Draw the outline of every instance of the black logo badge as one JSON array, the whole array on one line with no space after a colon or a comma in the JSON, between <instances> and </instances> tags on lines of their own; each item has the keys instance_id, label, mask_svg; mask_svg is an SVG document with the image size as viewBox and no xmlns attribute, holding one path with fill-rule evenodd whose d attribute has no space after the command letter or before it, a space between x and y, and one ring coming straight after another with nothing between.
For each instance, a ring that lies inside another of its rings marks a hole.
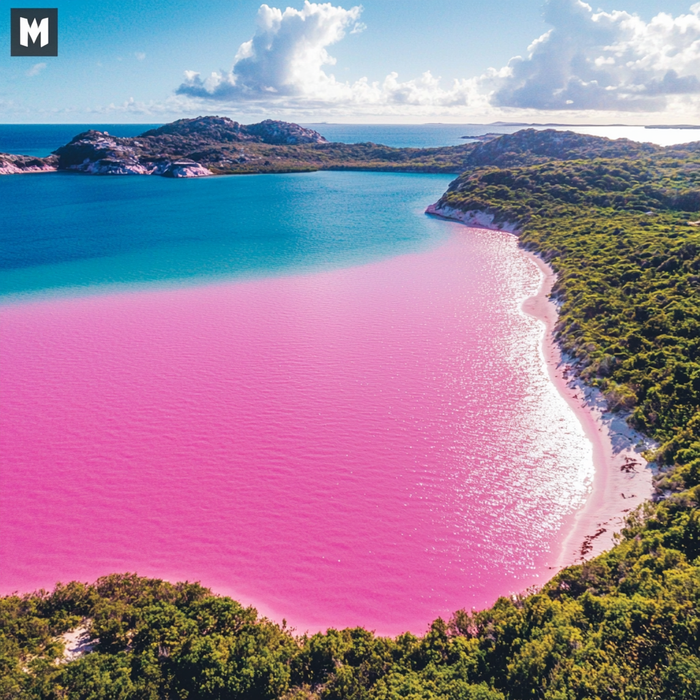
<instances>
[{"instance_id":1,"label":"black logo badge","mask_svg":"<svg viewBox=\"0 0 700 700\"><path fill-rule=\"evenodd\" d=\"M27 56L36 57L57 56L58 46L58 9L12 8L11 13L11 56Z\"/></svg>"}]
</instances>

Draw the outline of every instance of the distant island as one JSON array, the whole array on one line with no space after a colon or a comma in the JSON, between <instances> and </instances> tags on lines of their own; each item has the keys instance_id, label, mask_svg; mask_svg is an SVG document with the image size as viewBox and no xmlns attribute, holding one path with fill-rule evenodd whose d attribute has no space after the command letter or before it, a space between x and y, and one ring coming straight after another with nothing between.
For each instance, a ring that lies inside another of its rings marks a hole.
<instances>
[{"instance_id":1,"label":"distant island","mask_svg":"<svg viewBox=\"0 0 700 700\"><path fill-rule=\"evenodd\" d=\"M553 129L524 129L513 134L502 135L490 133L477 138L478 143L432 148L396 148L374 143L352 144L329 142L318 132L290 122L266 120L256 124L244 125L225 117L205 116L192 119L182 119L131 138L120 138L93 129L80 134L45 158L11 154L0 154L0 174L63 171L95 175L155 175L174 178L202 177L212 175L299 172L325 170L365 170L401 172L460 173L477 167L490 166L500 167L533 165L553 159L564 160L595 157L610 158L632 158L678 150L685 147L664 148L650 144L642 144L625 139L615 140Z\"/></svg>"},{"instance_id":2,"label":"distant island","mask_svg":"<svg viewBox=\"0 0 700 700\"><path fill-rule=\"evenodd\" d=\"M667 125L638 125L619 123L608 124L564 123L542 123L512 122L497 121L482 126L513 127L528 127L549 128L553 127L562 128L600 128L623 127L636 127L648 129L700 129L700 125L675 124ZM483 125L471 124L469 126L481 126Z\"/></svg>"}]
</instances>

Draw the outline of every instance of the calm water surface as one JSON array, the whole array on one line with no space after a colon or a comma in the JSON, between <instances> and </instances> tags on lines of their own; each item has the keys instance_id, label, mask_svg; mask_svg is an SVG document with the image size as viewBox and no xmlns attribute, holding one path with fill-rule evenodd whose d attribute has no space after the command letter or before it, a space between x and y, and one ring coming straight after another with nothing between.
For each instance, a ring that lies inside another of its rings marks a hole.
<instances>
[{"instance_id":1,"label":"calm water surface","mask_svg":"<svg viewBox=\"0 0 700 700\"><path fill-rule=\"evenodd\" d=\"M381 633L422 632L432 619L463 607L480 607L547 578L571 514L583 504L593 478L592 449L575 417L548 379L540 351L543 327L519 308L539 288L540 274L510 236L429 219L421 210L447 187L445 177L322 172L311 176L275 176L170 182L156 178L96 178L44 175L1 179L16 204L3 235L0 316L0 447L0 591L9 592L121 571L204 582L302 630L362 624Z\"/></svg>"},{"instance_id":2,"label":"calm water surface","mask_svg":"<svg viewBox=\"0 0 700 700\"><path fill-rule=\"evenodd\" d=\"M396 175L388 173L318 173L207 178L182 182L156 177L87 177L78 174L52 173L0 178L0 200L14 204L4 210L0 239L0 297L62 293L67 294L104 292L106 286L198 283L234 277L288 274L349 265L428 247L446 237L443 225L422 215L427 203L437 200L453 177L444 175Z\"/></svg>"}]
</instances>

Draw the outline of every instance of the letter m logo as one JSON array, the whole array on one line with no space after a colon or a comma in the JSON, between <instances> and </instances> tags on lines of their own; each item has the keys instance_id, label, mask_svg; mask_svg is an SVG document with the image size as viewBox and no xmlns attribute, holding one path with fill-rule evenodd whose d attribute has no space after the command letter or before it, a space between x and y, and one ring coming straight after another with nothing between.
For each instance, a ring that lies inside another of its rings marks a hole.
<instances>
[{"instance_id":1,"label":"letter m logo","mask_svg":"<svg viewBox=\"0 0 700 700\"><path fill-rule=\"evenodd\" d=\"M29 39L34 43L40 38L40 46L43 47L49 43L49 17L44 17L39 25L34 18L30 26L28 18L20 17L20 23L19 27L20 33L20 44L25 47L29 47Z\"/></svg>"},{"instance_id":2,"label":"letter m logo","mask_svg":"<svg viewBox=\"0 0 700 700\"><path fill-rule=\"evenodd\" d=\"M54 8L12 8L11 13L11 56L57 56L58 38L58 10Z\"/></svg>"}]
</instances>

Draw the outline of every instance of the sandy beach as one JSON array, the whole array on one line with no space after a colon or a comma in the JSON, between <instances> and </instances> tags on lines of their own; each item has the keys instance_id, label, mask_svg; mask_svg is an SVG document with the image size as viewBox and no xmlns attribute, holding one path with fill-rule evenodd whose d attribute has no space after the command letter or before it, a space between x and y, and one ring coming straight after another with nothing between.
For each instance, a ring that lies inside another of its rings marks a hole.
<instances>
[{"instance_id":1,"label":"sandy beach","mask_svg":"<svg viewBox=\"0 0 700 700\"><path fill-rule=\"evenodd\" d=\"M538 267L542 276L542 284L536 295L524 301L521 310L541 321L545 327L541 349L550 379L575 413L593 447L595 475L592 491L583 507L570 518L563 530L564 535L558 559L551 566L553 573L562 568L594 557L613 546L615 534L621 531L628 513L652 496L653 467L642 456L643 452L654 446L653 441L631 428L626 421L627 413L609 411L605 398L599 390L585 384L578 376L577 361L563 352L553 336L553 330L558 318L557 306L550 296L557 277L555 273L536 253L524 251L526 256ZM494 230L518 236L518 225L503 223L497 226L492 223L493 216L450 209L443 211L432 204L425 212L452 221L457 221L471 228Z\"/></svg>"},{"instance_id":2,"label":"sandy beach","mask_svg":"<svg viewBox=\"0 0 700 700\"><path fill-rule=\"evenodd\" d=\"M558 318L557 307L550 297L556 278L554 271L536 254L526 251L527 256L537 265L543 276L542 285L537 295L526 300L522 307L524 311L543 322L545 326L542 350L551 380L576 414L593 446L596 471L592 492L583 508L575 514L570 524L555 568L561 568L594 557L613 546L615 533L620 531L629 512L651 497L653 470L641 454L655 443L631 428L626 421L627 414L609 411L603 394L597 389L586 385L578 376L575 359L563 353L553 336L553 330Z\"/></svg>"}]
</instances>

